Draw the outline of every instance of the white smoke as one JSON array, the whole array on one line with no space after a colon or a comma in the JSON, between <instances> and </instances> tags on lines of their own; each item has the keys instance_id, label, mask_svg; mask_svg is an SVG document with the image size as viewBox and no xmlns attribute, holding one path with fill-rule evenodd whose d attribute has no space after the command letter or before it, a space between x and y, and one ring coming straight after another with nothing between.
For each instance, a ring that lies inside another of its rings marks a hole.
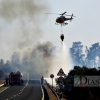
<instances>
[{"instance_id":1,"label":"white smoke","mask_svg":"<svg viewBox=\"0 0 100 100\"><path fill-rule=\"evenodd\" d=\"M50 65L50 60L51 56L50 51L53 46L53 44L52 43L48 41L48 42L43 43L39 43L36 45L31 49L29 50L31 51L28 51L24 52L24 54L22 60L21 68L20 69L25 72L31 72L29 71L39 73L40 75L45 76L47 77L48 75L47 74L49 73L47 73L49 69Z\"/></svg>"},{"instance_id":2,"label":"white smoke","mask_svg":"<svg viewBox=\"0 0 100 100\"><path fill-rule=\"evenodd\" d=\"M61 47L54 50L52 56L51 62L50 71L49 73L54 74L55 77L57 77L57 73L59 72L60 68L62 68L65 74L68 74L69 71L72 67L72 63L70 54L69 50L66 46L64 42L62 42L61 45Z\"/></svg>"},{"instance_id":3,"label":"white smoke","mask_svg":"<svg viewBox=\"0 0 100 100\"><path fill-rule=\"evenodd\" d=\"M3 40L0 43L1 48L0 57L4 59L10 59L10 57L12 54L12 52L19 51L21 52L21 55L25 50L29 49L41 39L44 34L44 31L41 26L44 24L47 18L47 16L45 16L45 12L49 11L50 8L48 0L0 0L0 33L0 40ZM1 53L4 52L6 53Z\"/></svg>"}]
</instances>

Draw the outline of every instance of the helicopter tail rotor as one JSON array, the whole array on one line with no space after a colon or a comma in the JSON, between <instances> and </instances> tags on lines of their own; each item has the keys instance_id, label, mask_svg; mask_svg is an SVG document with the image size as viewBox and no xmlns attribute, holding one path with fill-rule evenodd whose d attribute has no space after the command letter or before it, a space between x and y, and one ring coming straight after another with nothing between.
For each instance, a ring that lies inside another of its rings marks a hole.
<instances>
[{"instance_id":1,"label":"helicopter tail rotor","mask_svg":"<svg viewBox=\"0 0 100 100\"><path fill-rule=\"evenodd\" d=\"M70 23L73 19L73 17L77 17L72 14L71 17Z\"/></svg>"},{"instance_id":2,"label":"helicopter tail rotor","mask_svg":"<svg viewBox=\"0 0 100 100\"><path fill-rule=\"evenodd\" d=\"M77 16L74 16L72 13L71 17L75 17Z\"/></svg>"},{"instance_id":3,"label":"helicopter tail rotor","mask_svg":"<svg viewBox=\"0 0 100 100\"><path fill-rule=\"evenodd\" d=\"M71 19L73 19L73 13L71 16Z\"/></svg>"}]
</instances>

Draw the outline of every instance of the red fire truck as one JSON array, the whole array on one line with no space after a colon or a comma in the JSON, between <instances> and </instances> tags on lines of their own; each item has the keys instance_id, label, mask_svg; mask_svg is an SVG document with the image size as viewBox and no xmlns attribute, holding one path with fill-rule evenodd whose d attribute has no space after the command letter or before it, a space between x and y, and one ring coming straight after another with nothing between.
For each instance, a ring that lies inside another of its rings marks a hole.
<instances>
[{"instance_id":1,"label":"red fire truck","mask_svg":"<svg viewBox=\"0 0 100 100\"><path fill-rule=\"evenodd\" d=\"M11 72L9 75L9 85L20 85L24 82L23 81L21 78L22 76L20 72L19 71L17 72Z\"/></svg>"}]
</instances>

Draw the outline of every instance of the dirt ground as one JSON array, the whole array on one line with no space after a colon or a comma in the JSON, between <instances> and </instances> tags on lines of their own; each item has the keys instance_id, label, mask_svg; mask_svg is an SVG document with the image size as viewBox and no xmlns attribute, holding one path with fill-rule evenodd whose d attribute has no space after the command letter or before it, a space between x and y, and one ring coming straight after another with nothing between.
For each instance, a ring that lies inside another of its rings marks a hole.
<instances>
[{"instance_id":1,"label":"dirt ground","mask_svg":"<svg viewBox=\"0 0 100 100\"><path fill-rule=\"evenodd\" d=\"M3 86L1 87L0 88L0 92L6 89L8 86ZM4 80L0 80L0 85L4 83L6 81Z\"/></svg>"},{"instance_id":2,"label":"dirt ground","mask_svg":"<svg viewBox=\"0 0 100 100\"><path fill-rule=\"evenodd\" d=\"M8 88L8 86L3 86L1 87L0 88L0 92Z\"/></svg>"},{"instance_id":3,"label":"dirt ground","mask_svg":"<svg viewBox=\"0 0 100 100\"><path fill-rule=\"evenodd\" d=\"M0 80L0 85L4 83L6 81L4 80Z\"/></svg>"}]
</instances>

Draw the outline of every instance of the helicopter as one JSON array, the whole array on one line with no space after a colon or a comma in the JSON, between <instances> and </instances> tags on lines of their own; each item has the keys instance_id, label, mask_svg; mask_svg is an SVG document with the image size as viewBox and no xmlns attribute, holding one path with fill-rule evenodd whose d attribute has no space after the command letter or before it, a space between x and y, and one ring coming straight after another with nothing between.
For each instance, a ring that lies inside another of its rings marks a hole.
<instances>
[{"instance_id":1,"label":"helicopter","mask_svg":"<svg viewBox=\"0 0 100 100\"><path fill-rule=\"evenodd\" d=\"M64 22L69 20L72 21L73 17L77 17L72 14L73 15L66 15L67 12L65 12L63 13L57 15L62 15L59 17L57 17L55 25L56 24L57 25L61 24L59 25L64 26L68 24L67 22ZM66 18L65 16L72 16L70 18ZM55 14L57 13L45 13L48 14Z\"/></svg>"}]
</instances>

